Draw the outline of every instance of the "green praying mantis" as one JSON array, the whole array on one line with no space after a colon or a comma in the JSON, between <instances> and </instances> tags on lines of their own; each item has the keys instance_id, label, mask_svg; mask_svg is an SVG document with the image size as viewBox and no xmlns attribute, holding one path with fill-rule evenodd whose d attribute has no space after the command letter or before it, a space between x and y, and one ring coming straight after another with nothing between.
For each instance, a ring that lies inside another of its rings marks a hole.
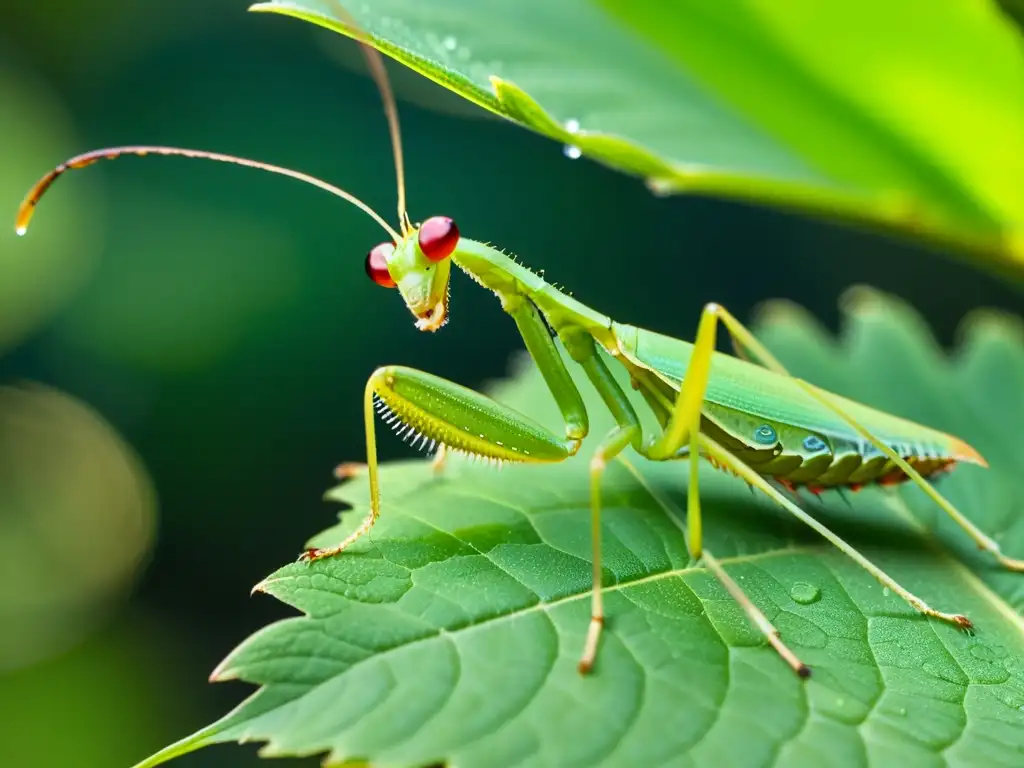
<instances>
[{"instance_id":1,"label":"green praying mantis","mask_svg":"<svg viewBox=\"0 0 1024 768\"><path fill-rule=\"evenodd\" d=\"M407 214L401 137L396 105L380 54L361 41L382 98L391 136L397 182L399 227L395 230L372 208L345 190L301 172L231 155L164 146L124 146L87 152L61 164L36 182L19 209L15 229L24 235L40 198L60 175L103 159L152 154L203 159L245 166L297 179L351 202L374 219L389 237L366 256L365 271L374 284L397 291L421 331L434 332L447 323L450 274L454 265L494 294L516 325L564 420L564 431L558 434L480 393L424 371L398 366L379 367L366 381L364 400L366 448L370 511L360 525L336 546L306 551L301 558L310 561L337 556L370 531L381 513L375 417L438 449L435 462L440 469L447 450L498 461L533 463L560 462L576 456L589 432L588 412L567 365L580 366L616 423L597 443L589 458L593 579L590 620L578 666L582 674L593 670L605 621L601 579L601 482L608 463L628 450L652 461L689 461L686 534L691 557L705 563L781 657L802 678L811 671L783 641L780 633L702 544L698 457L736 475L824 537L920 613L968 630L973 625L965 615L937 610L905 588L798 505L784 491L856 488L868 484L915 483L978 544L1008 569L1024 572L1024 561L1003 556L997 543L973 524L927 481L961 461L987 467L981 455L961 439L835 395L790 375L753 334L720 304L705 305L692 343L619 322L567 295L509 256L484 243L463 237L452 219L436 215L415 226ZM646 434L636 409L605 361L622 367L659 426ZM719 326L723 325L740 357L715 351Z\"/></svg>"}]
</instances>

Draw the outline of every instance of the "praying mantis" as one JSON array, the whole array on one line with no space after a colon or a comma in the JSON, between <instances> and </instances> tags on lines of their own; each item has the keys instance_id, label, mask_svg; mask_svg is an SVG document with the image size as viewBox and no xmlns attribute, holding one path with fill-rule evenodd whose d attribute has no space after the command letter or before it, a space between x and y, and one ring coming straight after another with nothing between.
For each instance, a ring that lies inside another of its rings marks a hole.
<instances>
[{"instance_id":1,"label":"praying mantis","mask_svg":"<svg viewBox=\"0 0 1024 768\"><path fill-rule=\"evenodd\" d=\"M1024 560L1010 558L927 481L961 462L988 466L977 450L958 438L830 393L791 375L754 335L723 306L711 302L703 308L693 343L617 321L561 291L511 257L485 243L463 237L453 219L436 215L414 225L407 212L401 135L396 104L379 52L360 40L382 97L394 154L398 204L398 229L355 195L306 173L232 155L166 146L122 146L88 152L69 159L42 177L27 195L18 212L15 230L23 235L42 196L60 175L104 159L150 154L211 160L258 169L313 185L355 205L381 226L389 238L368 252L364 269L374 284L398 292L419 330L434 333L448 322L449 279L454 266L493 294L514 322L564 421L561 434L473 390L421 370L395 365L381 366L370 375L364 390L366 461L370 511L356 529L336 546L306 551L300 558L308 562L338 556L371 530L381 513L376 416L426 444L439 447L434 463L441 469L447 450L501 462L548 463L573 460L590 432L588 412L568 367L578 365L616 422L590 452L590 526L593 573L590 619L577 668L585 675L595 667L604 623L601 556L602 477L609 463L629 450L651 461L688 461L686 536L691 557L705 565L739 603L746 615L794 672L805 679L812 671L785 643L777 629L703 545L698 459L734 474L821 535L920 613L967 630L973 625L965 615L937 610L909 591L794 502L785 491L857 488L869 484L915 483L983 549L1009 570L1024 572ZM636 408L608 364L621 367L658 425L645 431ZM739 357L715 350L720 325L728 333Z\"/></svg>"}]
</instances>

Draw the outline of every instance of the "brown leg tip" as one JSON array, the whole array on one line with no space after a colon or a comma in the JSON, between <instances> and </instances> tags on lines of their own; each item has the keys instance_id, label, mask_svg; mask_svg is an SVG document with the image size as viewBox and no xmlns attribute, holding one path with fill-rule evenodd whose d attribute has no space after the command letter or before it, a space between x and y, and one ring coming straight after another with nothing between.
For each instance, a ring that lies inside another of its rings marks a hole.
<instances>
[{"instance_id":1,"label":"brown leg tip","mask_svg":"<svg viewBox=\"0 0 1024 768\"><path fill-rule=\"evenodd\" d=\"M310 563L316 560L321 556L322 550L314 548L306 549L299 557L298 562Z\"/></svg>"},{"instance_id":2,"label":"brown leg tip","mask_svg":"<svg viewBox=\"0 0 1024 768\"><path fill-rule=\"evenodd\" d=\"M358 476L368 469L366 464L351 462L345 462L337 466L334 470L334 476L340 480L349 479Z\"/></svg>"},{"instance_id":3,"label":"brown leg tip","mask_svg":"<svg viewBox=\"0 0 1024 768\"><path fill-rule=\"evenodd\" d=\"M577 664L578 673L581 675L586 676L590 674L594 664L590 661L581 661Z\"/></svg>"},{"instance_id":4,"label":"brown leg tip","mask_svg":"<svg viewBox=\"0 0 1024 768\"><path fill-rule=\"evenodd\" d=\"M961 615L957 615L953 617L954 623L960 628L965 630L969 630L973 628L973 623L968 617Z\"/></svg>"},{"instance_id":5,"label":"brown leg tip","mask_svg":"<svg viewBox=\"0 0 1024 768\"><path fill-rule=\"evenodd\" d=\"M802 664L796 669L798 676L802 679L809 679L812 674L811 668L807 666Z\"/></svg>"}]
</instances>

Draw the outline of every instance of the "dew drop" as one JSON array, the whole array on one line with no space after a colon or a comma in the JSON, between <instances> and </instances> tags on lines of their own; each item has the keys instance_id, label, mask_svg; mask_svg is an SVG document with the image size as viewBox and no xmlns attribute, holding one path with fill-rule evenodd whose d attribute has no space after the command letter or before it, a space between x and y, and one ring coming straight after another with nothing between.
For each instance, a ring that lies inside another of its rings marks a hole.
<instances>
[{"instance_id":1,"label":"dew drop","mask_svg":"<svg viewBox=\"0 0 1024 768\"><path fill-rule=\"evenodd\" d=\"M803 605L807 605L817 602L821 597L821 590L815 585L805 582L797 582L791 587L790 594L791 598L797 603Z\"/></svg>"},{"instance_id":2,"label":"dew drop","mask_svg":"<svg viewBox=\"0 0 1024 768\"><path fill-rule=\"evenodd\" d=\"M907 712L906 708L899 708L898 713L900 716L904 716L908 713Z\"/></svg>"},{"instance_id":3,"label":"dew drop","mask_svg":"<svg viewBox=\"0 0 1024 768\"><path fill-rule=\"evenodd\" d=\"M563 154L570 159L579 159L582 155L582 150L577 146L571 144L563 145ZM566 131L571 134L577 134L580 130L580 122L574 118L569 118L564 125Z\"/></svg>"},{"instance_id":4,"label":"dew drop","mask_svg":"<svg viewBox=\"0 0 1024 768\"><path fill-rule=\"evenodd\" d=\"M803 442L803 446L807 451L817 452L823 450L827 447L825 442L820 438L814 435L808 435Z\"/></svg>"},{"instance_id":5,"label":"dew drop","mask_svg":"<svg viewBox=\"0 0 1024 768\"><path fill-rule=\"evenodd\" d=\"M457 39L453 36L449 35L444 37L442 41L442 45L446 50L451 51L455 51L458 46Z\"/></svg>"},{"instance_id":6,"label":"dew drop","mask_svg":"<svg viewBox=\"0 0 1024 768\"><path fill-rule=\"evenodd\" d=\"M763 424L754 431L754 441L763 445L774 445L777 440L777 434L775 429L769 424Z\"/></svg>"},{"instance_id":7,"label":"dew drop","mask_svg":"<svg viewBox=\"0 0 1024 768\"><path fill-rule=\"evenodd\" d=\"M645 179L645 184L651 193L658 197L666 197L673 194L677 187L673 180L667 178L649 177Z\"/></svg>"},{"instance_id":8,"label":"dew drop","mask_svg":"<svg viewBox=\"0 0 1024 768\"><path fill-rule=\"evenodd\" d=\"M891 595L891 591L889 587L884 587L882 591L883 597L887 597Z\"/></svg>"}]
</instances>

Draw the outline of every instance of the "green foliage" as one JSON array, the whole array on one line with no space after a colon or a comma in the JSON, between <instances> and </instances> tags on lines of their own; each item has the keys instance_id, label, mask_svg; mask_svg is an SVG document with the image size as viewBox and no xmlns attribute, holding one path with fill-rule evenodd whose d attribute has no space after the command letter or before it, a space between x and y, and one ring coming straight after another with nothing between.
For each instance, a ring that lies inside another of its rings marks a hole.
<instances>
[{"instance_id":1,"label":"green foliage","mask_svg":"<svg viewBox=\"0 0 1024 768\"><path fill-rule=\"evenodd\" d=\"M445 475L436 478L425 461L401 461L382 467L383 515L373 534L340 557L310 565L291 563L258 587L306 614L264 627L233 652L212 676L218 680L239 679L261 686L246 702L215 724L152 757L148 766L215 742L266 740L265 755L329 753L331 761L400 766L450 761L458 765L825 765L1018 765L1024 748L1024 626L1018 613L1023 575L998 573L915 489L862 491L846 505L833 498L804 504L903 583L939 608L966 612L977 623L974 637L921 617L848 560L734 479L709 468L702 475L707 543L743 588L780 628L787 643L815 669L811 681L801 682L751 628L734 602L704 569L690 565L681 530L687 465L634 461L641 479L616 462L605 477L604 557L607 627L594 675L584 679L575 672L589 614L588 454L593 437L576 458L554 466L493 468L454 459ZM940 354L915 313L889 299L861 289L846 302L846 329L838 346L797 309L777 304L764 314L759 332L788 365L823 385L962 435L988 456L992 468L961 467L941 485L950 497L1016 556L1024 554L1018 439L1024 431L1024 351L1019 328L1004 318L984 315L965 325L965 338L952 362ZM554 427L558 414L532 366L494 390L497 398ZM334 543L366 513L367 484L359 478L329 491L328 498L351 506L341 524L313 538L314 546ZM611 424L592 391L580 378L598 436Z\"/></svg>"},{"instance_id":2,"label":"green foliage","mask_svg":"<svg viewBox=\"0 0 1024 768\"><path fill-rule=\"evenodd\" d=\"M1020 192L1024 155L1013 150L1024 128L1024 60L1017 28L992 2L933 2L755 3L738 0L710 3L665 3L658 0L522 0L515 2L375 0L344 4L376 48L475 103L613 167L644 177L653 188L665 193L689 191L750 200L866 224L938 242L1018 277L1024 264L1024 196ZM337 0L275 0L254 5L254 10L286 13L353 36Z\"/></svg>"}]
</instances>

